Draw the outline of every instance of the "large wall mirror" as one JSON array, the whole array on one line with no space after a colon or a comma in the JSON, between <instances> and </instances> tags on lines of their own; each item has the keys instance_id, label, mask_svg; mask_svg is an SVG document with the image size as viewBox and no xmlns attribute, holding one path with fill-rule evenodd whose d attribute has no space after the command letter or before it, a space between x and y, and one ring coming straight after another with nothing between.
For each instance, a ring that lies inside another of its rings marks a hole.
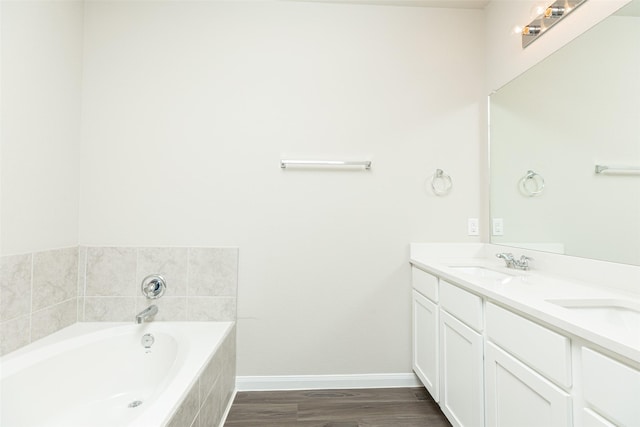
<instances>
[{"instance_id":1,"label":"large wall mirror","mask_svg":"<svg viewBox=\"0 0 640 427\"><path fill-rule=\"evenodd\" d=\"M632 2L503 87L490 96L490 152L492 243L628 264L640 265L640 0ZM596 165L611 166L608 170L596 174Z\"/></svg>"}]
</instances>

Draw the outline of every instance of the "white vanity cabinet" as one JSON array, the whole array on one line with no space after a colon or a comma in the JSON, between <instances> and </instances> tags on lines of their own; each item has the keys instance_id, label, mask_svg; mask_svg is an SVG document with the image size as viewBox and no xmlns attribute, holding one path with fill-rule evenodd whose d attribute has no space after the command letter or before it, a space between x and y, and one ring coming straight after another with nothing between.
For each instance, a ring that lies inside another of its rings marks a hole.
<instances>
[{"instance_id":1,"label":"white vanity cabinet","mask_svg":"<svg viewBox=\"0 0 640 427\"><path fill-rule=\"evenodd\" d=\"M568 338L547 329L516 314L490 303L486 303L486 327L487 341L485 349L485 358L487 425L499 427L535 427L539 426L558 427L567 427L572 425L572 410L570 394L557 385L570 388L572 383L571 370L571 343Z\"/></svg>"},{"instance_id":2,"label":"white vanity cabinet","mask_svg":"<svg viewBox=\"0 0 640 427\"><path fill-rule=\"evenodd\" d=\"M410 261L413 275L413 368L417 375L439 404L441 410L453 426L504 427L640 427L640 354L636 318L640 297L618 287L618 279L633 278L640 270L611 268L611 279L601 285L561 276L552 272L565 266L571 271L575 263L549 255L549 265L555 265L551 272L511 270L494 259L492 245L480 246L473 244L412 244Z\"/></svg>"},{"instance_id":3,"label":"white vanity cabinet","mask_svg":"<svg viewBox=\"0 0 640 427\"><path fill-rule=\"evenodd\" d=\"M413 288L412 301L413 335L413 370L447 417L454 426L474 427L484 425L483 373L482 302L481 298L419 269L414 267L412 271Z\"/></svg>"},{"instance_id":4,"label":"white vanity cabinet","mask_svg":"<svg viewBox=\"0 0 640 427\"><path fill-rule=\"evenodd\" d=\"M468 427L484 425L484 399L483 386L484 382L483 363L483 338L480 332L482 328L482 299L476 295L470 293L445 281L440 280L440 341L440 405L443 412L454 426Z\"/></svg>"},{"instance_id":5,"label":"white vanity cabinet","mask_svg":"<svg viewBox=\"0 0 640 427\"><path fill-rule=\"evenodd\" d=\"M589 426L640 426L640 371L591 349L584 347L580 348L581 358L581 372L580 372L583 408L577 416L583 419L580 425Z\"/></svg>"},{"instance_id":6,"label":"white vanity cabinet","mask_svg":"<svg viewBox=\"0 0 640 427\"><path fill-rule=\"evenodd\" d=\"M484 425L483 371L483 340L481 335L448 313L444 310L440 310L440 345L441 377L440 405L441 409L453 426L461 426L468 427Z\"/></svg>"},{"instance_id":7,"label":"white vanity cabinet","mask_svg":"<svg viewBox=\"0 0 640 427\"><path fill-rule=\"evenodd\" d=\"M413 287L412 307L413 341L412 362L414 371L436 402L439 401L438 324L437 290L438 279L434 276L413 267L412 271Z\"/></svg>"},{"instance_id":8,"label":"white vanity cabinet","mask_svg":"<svg viewBox=\"0 0 640 427\"><path fill-rule=\"evenodd\" d=\"M438 309L436 305L416 291L413 291L413 367L414 371L436 402L439 401L438 358Z\"/></svg>"}]
</instances>

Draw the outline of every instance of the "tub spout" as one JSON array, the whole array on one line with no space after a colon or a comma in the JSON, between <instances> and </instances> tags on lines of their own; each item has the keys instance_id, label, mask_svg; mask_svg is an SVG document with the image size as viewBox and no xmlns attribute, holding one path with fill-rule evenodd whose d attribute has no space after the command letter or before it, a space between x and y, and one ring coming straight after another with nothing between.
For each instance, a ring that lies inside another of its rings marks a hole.
<instances>
[{"instance_id":1,"label":"tub spout","mask_svg":"<svg viewBox=\"0 0 640 427\"><path fill-rule=\"evenodd\" d=\"M139 324L158 313L158 307L155 305L151 305L136 315L136 323Z\"/></svg>"}]
</instances>

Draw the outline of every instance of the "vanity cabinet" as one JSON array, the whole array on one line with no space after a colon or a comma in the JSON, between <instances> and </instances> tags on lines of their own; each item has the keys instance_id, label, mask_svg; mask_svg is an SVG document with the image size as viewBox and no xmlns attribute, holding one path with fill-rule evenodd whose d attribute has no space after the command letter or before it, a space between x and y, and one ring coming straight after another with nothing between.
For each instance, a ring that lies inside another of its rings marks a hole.
<instances>
[{"instance_id":1,"label":"vanity cabinet","mask_svg":"<svg viewBox=\"0 0 640 427\"><path fill-rule=\"evenodd\" d=\"M414 267L412 271L413 289L412 305L413 309L413 369L416 374L450 421L455 426L484 426L483 367L482 306L481 298Z\"/></svg>"},{"instance_id":2,"label":"vanity cabinet","mask_svg":"<svg viewBox=\"0 0 640 427\"><path fill-rule=\"evenodd\" d=\"M636 426L640 425L640 371L591 349L583 346L580 350L581 368L580 374L582 385L582 400L584 404L581 412L578 416L582 418L584 426Z\"/></svg>"},{"instance_id":3,"label":"vanity cabinet","mask_svg":"<svg viewBox=\"0 0 640 427\"><path fill-rule=\"evenodd\" d=\"M437 277L413 266L413 369L453 426L522 427L608 427L617 426L640 427L640 364L616 357L613 353L599 351L582 338L574 338L545 326L535 317L523 316L510 307L469 291L449 277Z\"/></svg>"},{"instance_id":4,"label":"vanity cabinet","mask_svg":"<svg viewBox=\"0 0 640 427\"><path fill-rule=\"evenodd\" d=\"M553 382L564 388L570 388L572 384L571 342L569 338L548 329L521 316L491 303L486 303L486 333L489 340L513 355L518 359Z\"/></svg>"},{"instance_id":5,"label":"vanity cabinet","mask_svg":"<svg viewBox=\"0 0 640 427\"><path fill-rule=\"evenodd\" d=\"M440 396L440 405L443 412L454 426L462 426L467 427L484 425L484 405L483 386L484 382L483 365L483 339L481 332L483 327L482 312L482 299L478 296L464 290L444 280L440 280L439 285L440 309Z\"/></svg>"},{"instance_id":6,"label":"vanity cabinet","mask_svg":"<svg viewBox=\"0 0 640 427\"><path fill-rule=\"evenodd\" d=\"M438 309L437 305L438 279L434 276L413 267L412 272L413 293L412 300L412 312L413 338L412 361L414 371L435 401L439 402L439 371L438 356L439 352L438 339Z\"/></svg>"},{"instance_id":7,"label":"vanity cabinet","mask_svg":"<svg viewBox=\"0 0 640 427\"><path fill-rule=\"evenodd\" d=\"M571 426L571 399L570 395L553 384L535 371L492 343L488 341L485 351L487 426L506 427L518 426L523 427L564 427Z\"/></svg>"},{"instance_id":8,"label":"vanity cabinet","mask_svg":"<svg viewBox=\"0 0 640 427\"><path fill-rule=\"evenodd\" d=\"M571 372L571 343L569 339L518 315L488 302L486 308L486 328L487 342L485 348L485 355L487 426L508 427L516 425L523 427L547 426L552 427L567 427L572 425L572 416L571 395L560 387L570 388L572 383Z\"/></svg>"},{"instance_id":9,"label":"vanity cabinet","mask_svg":"<svg viewBox=\"0 0 640 427\"><path fill-rule=\"evenodd\" d=\"M413 290L413 370L437 403L439 401L438 340L438 309L436 305L418 292Z\"/></svg>"},{"instance_id":10,"label":"vanity cabinet","mask_svg":"<svg viewBox=\"0 0 640 427\"><path fill-rule=\"evenodd\" d=\"M483 336L470 327L454 317L445 310L440 309L440 360L441 364L440 377L441 388L440 395L440 405L441 409L453 426L462 426L467 427L484 426L483 368Z\"/></svg>"}]
</instances>

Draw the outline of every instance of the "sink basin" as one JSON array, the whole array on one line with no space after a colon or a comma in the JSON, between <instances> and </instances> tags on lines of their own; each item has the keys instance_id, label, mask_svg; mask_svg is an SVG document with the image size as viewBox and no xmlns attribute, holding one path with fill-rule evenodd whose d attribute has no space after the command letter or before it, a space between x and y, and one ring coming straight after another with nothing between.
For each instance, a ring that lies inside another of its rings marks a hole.
<instances>
[{"instance_id":1,"label":"sink basin","mask_svg":"<svg viewBox=\"0 0 640 427\"><path fill-rule=\"evenodd\" d=\"M514 276L508 274L492 270L484 267L476 266L449 266L455 271L480 278L486 279L499 280L510 279Z\"/></svg>"},{"instance_id":2,"label":"sink basin","mask_svg":"<svg viewBox=\"0 0 640 427\"><path fill-rule=\"evenodd\" d=\"M623 299L605 298L599 299L551 299L546 301L571 311L572 312L598 322L604 322L617 325L634 334L640 334L640 303Z\"/></svg>"}]
</instances>

